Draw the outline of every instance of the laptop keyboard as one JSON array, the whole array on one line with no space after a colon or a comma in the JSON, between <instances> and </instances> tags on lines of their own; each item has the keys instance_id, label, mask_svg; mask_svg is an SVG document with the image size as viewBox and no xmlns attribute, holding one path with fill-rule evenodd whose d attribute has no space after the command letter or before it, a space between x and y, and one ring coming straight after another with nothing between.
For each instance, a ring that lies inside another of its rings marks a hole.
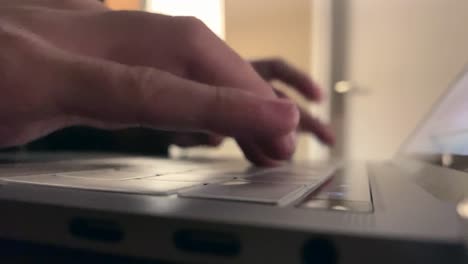
<instances>
[{"instance_id":1,"label":"laptop keyboard","mask_svg":"<svg viewBox=\"0 0 468 264\"><path fill-rule=\"evenodd\" d=\"M194 187L194 185L199 185L199 183L186 182L168 181L140 180L139 179L133 180L106 180L90 178L82 179L75 177L69 177L58 175L39 175L35 176L28 176L5 179L8 183L40 185L50 187L56 187L91 190L98 191L141 194L160 195L168 195L176 193L176 192L185 188Z\"/></svg>"},{"instance_id":2,"label":"laptop keyboard","mask_svg":"<svg viewBox=\"0 0 468 264\"><path fill-rule=\"evenodd\" d=\"M216 199L221 200L238 201L253 202L271 204L284 204L302 194L305 189L305 185L288 183L284 184L271 182L256 182L239 180L237 181L233 181L211 184L196 188L180 193L181 197L197 198Z\"/></svg>"},{"instance_id":3,"label":"laptop keyboard","mask_svg":"<svg viewBox=\"0 0 468 264\"><path fill-rule=\"evenodd\" d=\"M158 168L150 166L138 166L122 168L112 168L84 171L61 172L36 175L29 175L1 178L6 184L30 184L51 187L55 187L138 194L161 195L177 195L182 198L211 199L230 201L250 202L277 205L287 204L309 193L318 187L332 175L337 167L329 164L305 165L288 165L276 168L257 169L250 169L246 166L224 164L224 165L172 167Z\"/></svg>"}]
</instances>

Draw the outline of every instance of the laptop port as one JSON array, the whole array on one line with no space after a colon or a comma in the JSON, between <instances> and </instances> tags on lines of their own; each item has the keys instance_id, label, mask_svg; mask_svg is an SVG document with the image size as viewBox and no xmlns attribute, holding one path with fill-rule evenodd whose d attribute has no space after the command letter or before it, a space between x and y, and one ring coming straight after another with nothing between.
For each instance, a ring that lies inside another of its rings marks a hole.
<instances>
[{"instance_id":1,"label":"laptop port","mask_svg":"<svg viewBox=\"0 0 468 264\"><path fill-rule=\"evenodd\" d=\"M109 220L84 218L79 217L71 220L68 227L69 231L73 236L77 238L82 239L93 241L114 243L122 241L124 237L124 233L121 229L119 225L113 221Z\"/></svg>"},{"instance_id":2,"label":"laptop port","mask_svg":"<svg viewBox=\"0 0 468 264\"><path fill-rule=\"evenodd\" d=\"M181 230L174 233L173 240L177 249L188 252L221 256L227 256L229 257L238 255L241 250L241 244L238 238L231 234L214 231L190 230Z\"/></svg>"},{"instance_id":3,"label":"laptop port","mask_svg":"<svg viewBox=\"0 0 468 264\"><path fill-rule=\"evenodd\" d=\"M325 264L334 264L338 263L338 259L337 250L334 244L330 240L323 238L316 238L307 241L304 245L302 252L303 263L306 264L318 263Z\"/></svg>"}]
</instances>

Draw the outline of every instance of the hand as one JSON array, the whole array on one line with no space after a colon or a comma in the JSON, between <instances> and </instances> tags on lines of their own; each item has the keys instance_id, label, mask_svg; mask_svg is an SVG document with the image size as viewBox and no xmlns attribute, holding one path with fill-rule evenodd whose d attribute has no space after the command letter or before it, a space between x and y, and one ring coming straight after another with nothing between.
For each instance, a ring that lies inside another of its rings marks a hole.
<instances>
[{"instance_id":1,"label":"hand","mask_svg":"<svg viewBox=\"0 0 468 264\"><path fill-rule=\"evenodd\" d=\"M284 83L294 89L310 101L320 102L322 98L321 89L303 72L295 68L291 65L281 59L263 59L261 60L253 61L252 64L257 73L266 81L271 81L276 80ZM333 145L335 140L333 133L329 127L313 116L304 109L300 109L300 128L302 131L314 134L324 145ZM274 90L279 97L286 97L286 95L278 90Z\"/></svg>"},{"instance_id":2,"label":"hand","mask_svg":"<svg viewBox=\"0 0 468 264\"><path fill-rule=\"evenodd\" d=\"M0 42L1 72L5 75L0 84L2 94L0 120L3 124L0 128L1 146L8 146L22 144L62 127L81 124L111 129L132 126L141 126L180 131L201 131L235 137L249 160L261 165L274 165L277 159L287 159L295 148L290 139L298 121L297 109L291 102L277 98L269 86L255 72L252 68L215 36L200 22L192 18L169 17L139 12L109 12L102 6L89 8L75 1L53 1L41 2L24 0L16 5L6 1L0 3L9 3L0 9L1 25Z\"/></svg>"},{"instance_id":3,"label":"hand","mask_svg":"<svg viewBox=\"0 0 468 264\"><path fill-rule=\"evenodd\" d=\"M263 59L252 61L251 64L258 74L266 81L270 82L274 80L281 81L297 91L306 98L311 101L320 102L322 98L321 90L307 75L281 59ZM319 120L303 109L300 109L301 116L300 121L300 128L302 131L314 134L323 144L330 145L334 145L334 136L331 130ZM174 133L173 138L173 143L182 147L189 147L202 145L209 146L217 146L221 143L223 138L219 135L215 135L196 133ZM278 90L275 91L279 97L287 97Z\"/></svg>"}]
</instances>

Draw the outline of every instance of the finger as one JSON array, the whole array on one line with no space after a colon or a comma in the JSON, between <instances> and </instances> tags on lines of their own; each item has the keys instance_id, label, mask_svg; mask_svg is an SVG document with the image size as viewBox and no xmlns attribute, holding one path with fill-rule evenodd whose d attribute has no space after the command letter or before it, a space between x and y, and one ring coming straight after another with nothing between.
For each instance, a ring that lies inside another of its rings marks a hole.
<instances>
[{"instance_id":1,"label":"finger","mask_svg":"<svg viewBox=\"0 0 468 264\"><path fill-rule=\"evenodd\" d=\"M36 7L56 9L73 10L107 10L105 5L96 0L69 0L65 1L49 0L22 0L20 1L4 1L0 2L0 7Z\"/></svg>"},{"instance_id":2,"label":"finger","mask_svg":"<svg viewBox=\"0 0 468 264\"><path fill-rule=\"evenodd\" d=\"M300 119L299 128L303 131L307 132L312 133L323 143L330 146L334 145L335 141L335 137L333 132L328 125L325 124L300 107L298 107L300 114ZM278 90L274 90L279 98L287 98L286 94Z\"/></svg>"},{"instance_id":3,"label":"finger","mask_svg":"<svg viewBox=\"0 0 468 264\"><path fill-rule=\"evenodd\" d=\"M244 154L245 158L254 164L258 166L267 167L272 167L281 165L282 162L278 160L273 159L266 155L264 149L261 149L256 142L251 141L253 140L243 138L245 139L237 139L237 142Z\"/></svg>"},{"instance_id":4,"label":"finger","mask_svg":"<svg viewBox=\"0 0 468 264\"><path fill-rule=\"evenodd\" d=\"M248 135L256 138L269 137L276 137L288 134L296 128L299 118L299 114L294 104L282 99L264 99L260 97L237 89L211 86L183 79L168 73L151 68L131 67L107 61L93 59L86 57L73 56L62 66L62 80L69 88L60 95L61 100L60 104L67 113L88 119L97 120L112 124L117 123L132 125L139 125L170 130L213 132L234 137L242 137Z\"/></svg>"},{"instance_id":5,"label":"finger","mask_svg":"<svg viewBox=\"0 0 468 264\"><path fill-rule=\"evenodd\" d=\"M265 155L272 159L279 160L290 160L295 151L297 139L296 136L296 129L290 133L279 138L263 138L257 139L257 144L260 148L264 150ZM289 100L285 94L279 91L276 96Z\"/></svg>"},{"instance_id":6,"label":"finger","mask_svg":"<svg viewBox=\"0 0 468 264\"><path fill-rule=\"evenodd\" d=\"M293 66L287 63L280 59L274 59L270 60L266 60L252 63L255 69L257 69L262 76L269 81L274 80L278 80L283 82L289 85L307 98L312 100L319 101L321 100L322 96L321 90L319 86L306 74Z\"/></svg>"},{"instance_id":7,"label":"finger","mask_svg":"<svg viewBox=\"0 0 468 264\"><path fill-rule=\"evenodd\" d=\"M299 115L290 102L267 107L265 102L278 102L270 87L255 73L254 69L216 37L209 30L199 27L200 23L186 24L187 20L180 20L176 23L168 17L131 12L124 13L112 12L107 14L75 16L72 20L64 19L65 14L68 19L71 14L55 13L55 22L68 21L68 27L60 23L52 23L48 20L43 20L40 27L35 27L35 31L42 32L41 35L47 35L51 41L68 50L82 52L88 56L99 57L131 65L138 65L154 67L207 84L204 85L186 80L181 89L165 89L164 94L173 95L172 99L164 101L160 100L153 108L171 108L189 110L182 114L177 111L157 118L172 116L170 120L158 120L156 127L154 120L148 122L154 127L173 130L193 131L195 123L200 117L189 117L203 111L211 111L209 115L201 114L206 118L203 131L217 132L228 136L241 136L245 134L257 138L278 138L295 130L291 127L298 124ZM175 54L166 56L166 52L155 52L151 35L169 37L178 32L174 25L184 25L181 32L192 32L187 36L175 35L175 39L203 39L203 42L194 41L188 50L185 44L183 50L176 49L174 40L161 42L160 50L176 51ZM197 109L189 109L191 104L204 105L203 97L199 97L198 92L208 93L212 101L223 101L209 110L203 108L192 106ZM62 38L53 32L67 32L71 25L78 25L74 34L79 37ZM200 87L218 87L214 89L203 89L193 93L183 89L191 86L195 83ZM171 87L163 82L168 78L149 77L145 73L143 79L157 79L156 83L162 86ZM134 86L135 81L124 80L128 74L117 73L128 88ZM259 115L269 120L268 124L277 123L271 127L265 126L257 120ZM184 57L184 50L189 59L189 67L185 67L187 62L178 62L179 57ZM132 44L132 48L128 48L128 38L142 39ZM252 95L232 96L228 94L238 94L240 89ZM264 103L259 105L257 96L262 96ZM142 22L151 23L149 27L140 27ZM153 34L148 35L146 30L141 29L150 27ZM181 103L170 105L177 97ZM220 86L236 87L236 89L225 89ZM188 116L193 123L187 127ZM132 109L132 105L125 105L124 109ZM106 98L110 96L104 93L99 98ZM142 73L134 73L130 75L140 75L140 80ZM174 96L175 91L184 91ZM82 39L92 39L83 43ZM80 114L87 109L79 109ZM164 113L152 109L154 113ZM203 101L191 100L193 97ZM174 120L181 120L176 125ZM241 111L233 110L242 107ZM219 98L212 94L220 94ZM222 108L222 112L215 109ZM177 78L171 74L172 79ZM130 50L135 52L129 54ZM86 77L92 79L97 77Z\"/></svg>"},{"instance_id":8,"label":"finger","mask_svg":"<svg viewBox=\"0 0 468 264\"><path fill-rule=\"evenodd\" d=\"M270 158L276 160L290 160L292 157L296 149L296 131L294 131L289 134L275 139L266 138L257 140L257 145L262 149L263 149L265 154Z\"/></svg>"},{"instance_id":9,"label":"finger","mask_svg":"<svg viewBox=\"0 0 468 264\"><path fill-rule=\"evenodd\" d=\"M321 142L332 147L335 143L335 137L333 132L328 125L325 124L318 119L314 117L309 113L302 109L299 109L301 118L300 127L302 131L313 133Z\"/></svg>"}]
</instances>

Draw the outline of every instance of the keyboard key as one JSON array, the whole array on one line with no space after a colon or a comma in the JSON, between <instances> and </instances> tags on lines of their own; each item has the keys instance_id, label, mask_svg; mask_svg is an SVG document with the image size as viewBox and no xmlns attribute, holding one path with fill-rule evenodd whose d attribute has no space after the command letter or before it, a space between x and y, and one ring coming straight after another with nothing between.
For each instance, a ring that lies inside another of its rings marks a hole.
<instances>
[{"instance_id":1,"label":"keyboard key","mask_svg":"<svg viewBox=\"0 0 468 264\"><path fill-rule=\"evenodd\" d=\"M103 170L112 169L112 166L100 165L94 165L72 164L43 163L45 164L16 164L12 166L0 167L0 173L1 177L9 176L7 177L22 176L34 175L43 174L51 174L69 172L90 171L99 170Z\"/></svg>"},{"instance_id":2,"label":"keyboard key","mask_svg":"<svg viewBox=\"0 0 468 264\"><path fill-rule=\"evenodd\" d=\"M155 171L149 170L128 170L110 169L105 170L83 171L77 172L73 172L61 173L57 174L58 176L71 177L90 179L115 180L121 180L139 178L151 177L156 175Z\"/></svg>"},{"instance_id":3,"label":"keyboard key","mask_svg":"<svg viewBox=\"0 0 468 264\"><path fill-rule=\"evenodd\" d=\"M191 172L181 173L175 174L171 174L147 178L152 180L175 181L181 181L194 182L207 183L219 181L224 181L233 180L237 177L243 176L244 174L233 173L226 171L227 172L217 171L218 172L212 171L195 171Z\"/></svg>"},{"instance_id":4,"label":"keyboard key","mask_svg":"<svg viewBox=\"0 0 468 264\"><path fill-rule=\"evenodd\" d=\"M187 172L195 169L194 168L193 166L173 166L175 167L167 166L136 166L134 167L129 167L120 169L118 169L122 171L135 172L151 172L152 176L159 175L163 175L170 174Z\"/></svg>"},{"instance_id":5,"label":"keyboard key","mask_svg":"<svg viewBox=\"0 0 468 264\"><path fill-rule=\"evenodd\" d=\"M318 178L302 178L294 177L290 175L286 175L282 174L278 175L273 175L269 174L263 175L256 175L244 178L247 179L253 182L267 182L278 183L289 184L287 183L296 184L302 184L304 185L315 184L319 183L322 177Z\"/></svg>"},{"instance_id":6,"label":"keyboard key","mask_svg":"<svg viewBox=\"0 0 468 264\"><path fill-rule=\"evenodd\" d=\"M300 173L285 171L283 172L279 171L271 171L266 173L244 177L248 180L256 182L263 182L286 183L292 183L308 185L308 186L318 184L329 177L330 173L323 172L319 174L308 174Z\"/></svg>"},{"instance_id":7,"label":"keyboard key","mask_svg":"<svg viewBox=\"0 0 468 264\"><path fill-rule=\"evenodd\" d=\"M336 169L333 167L315 168L315 169L303 167L304 166L287 166L283 167L280 167L276 169L275 169L271 172L282 172L290 174L292 174L305 177L320 177L324 174L329 174Z\"/></svg>"},{"instance_id":8,"label":"keyboard key","mask_svg":"<svg viewBox=\"0 0 468 264\"><path fill-rule=\"evenodd\" d=\"M70 177L51 175L38 175L36 176L30 176L6 178L2 179L9 184L30 184L51 187L56 187L80 189L100 191L111 192L133 193L138 194L165 195L173 194L183 189L199 185L198 183L188 182L167 181L141 180L137 179L125 180L117 180L113 181L107 180L86 178Z\"/></svg>"},{"instance_id":9,"label":"keyboard key","mask_svg":"<svg viewBox=\"0 0 468 264\"><path fill-rule=\"evenodd\" d=\"M248 169L248 167L234 164L233 165L225 164L215 164L211 165L203 164L194 164L190 163L183 165L176 163L178 162L173 162L163 166L138 166L126 168L121 169L124 171L142 171L146 172L150 171L154 173L153 177L154 176L159 176L179 174L186 174L184 175L193 174L207 174L211 173L213 175L217 174L234 173L245 173ZM174 166L175 164L179 165Z\"/></svg>"},{"instance_id":10,"label":"keyboard key","mask_svg":"<svg viewBox=\"0 0 468 264\"><path fill-rule=\"evenodd\" d=\"M305 186L300 184L284 184L261 182L239 181L230 181L228 182L211 184L179 193L179 196L193 198L204 198L225 200L255 202L269 204L282 204L303 193Z\"/></svg>"}]
</instances>

